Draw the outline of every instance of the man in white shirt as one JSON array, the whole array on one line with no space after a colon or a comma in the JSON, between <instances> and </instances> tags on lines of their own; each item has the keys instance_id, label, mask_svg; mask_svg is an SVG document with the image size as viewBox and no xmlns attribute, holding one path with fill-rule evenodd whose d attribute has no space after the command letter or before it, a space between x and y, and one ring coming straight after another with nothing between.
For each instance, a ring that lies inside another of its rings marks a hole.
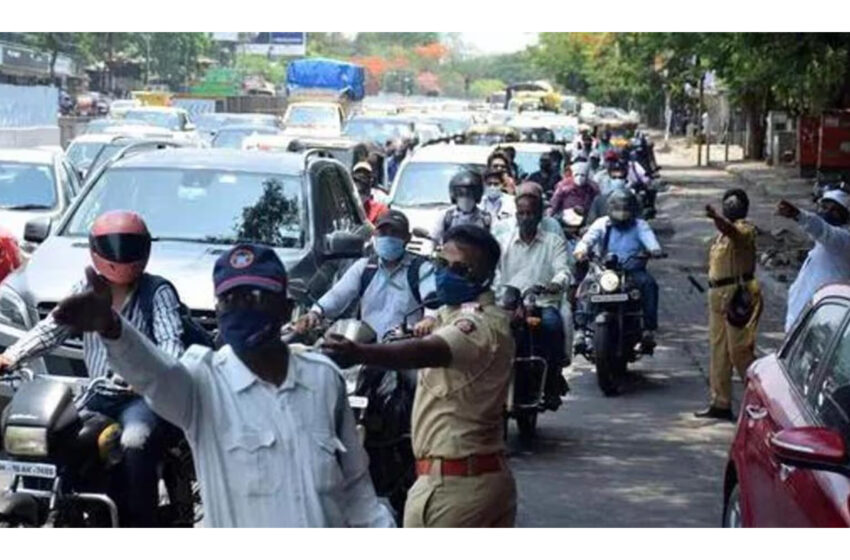
<instances>
[{"instance_id":1,"label":"man in white shirt","mask_svg":"<svg viewBox=\"0 0 850 560\"><path fill-rule=\"evenodd\" d=\"M786 333L792 328L797 318L819 288L829 283L850 281L850 231L846 227L850 218L850 195L838 189L827 191L820 200L818 212L814 213L799 209L786 200L780 201L777 210L779 215L795 220L809 237L815 242L789 291L785 328Z\"/></svg>"},{"instance_id":2,"label":"man in white shirt","mask_svg":"<svg viewBox=\"0 0 850 560\"><path fill-rule=\"evenodd\" d=\"M83 332L97 332L106 345L110 363L144 397L154 411L183 430L193 450L205 513L205 524L214 527L283 527L394 526L391 513L378 502L369 476L367 456L357 437L353 414L348 406L344 383L337 367L321 354L294 351L279 339L280 327L289 316L290 306L286 297L286 270L272 248L240 244L217 260L213 273L220 333L225 345L217 351L193 345L178 361L155 348L135 327L112 311L109 285L90 268L86 272L90 289L61 301L54 313L56 321Z\"/></svg>"},{"instance_id":3,"label":"man in white shirt","mask_svg":"<svg viewBox=\"0 0 850 560\"><path fill-rule=\"evenodd\" d=\"M554 411L561 405L561 398L568 390L567 383L560 373L565 360L565 341L564 324L559 307L562 293L570 285L569 259L563 234L558 235L542 228L543 210L542 192L539 186L533 183L525 183L519 187L516 198L517 222L515 226L501 235L498 239L502 252L494 284L500 293L508 285L522 291L535 285L544 285L551 293L540 295L537 302L542 306L541 321L542 334L539 351L547 358L550 373L547 377L545 404ZM518 341L518 356L529 350L523 346L523 341Z\"/></svg>"}]
</instances>

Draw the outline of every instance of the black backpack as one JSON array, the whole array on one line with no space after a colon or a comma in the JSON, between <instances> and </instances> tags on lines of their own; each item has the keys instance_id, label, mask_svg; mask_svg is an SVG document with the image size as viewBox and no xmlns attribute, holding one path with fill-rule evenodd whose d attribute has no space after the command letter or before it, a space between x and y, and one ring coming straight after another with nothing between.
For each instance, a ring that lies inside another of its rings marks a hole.
<instances>
[{"instance_id":1,"label":"black backpack","mask_svg":"<svg viewBox=\"0 0 850 560\"><path fill-rule=\"evenodd\" d=\"M415 300L419 304L423 303L419 288L420 278L420 269L427 259L418 255L413 257L413 260L407 271L407 281ZM377 255L372 255L369 259L360 279L359 297L361 298L377 272L378 266L378 259Z\"/></svg>"},{"instance_id":2,"label":"black backpack","mask_svg":"<svg viewBox=\"0 0 850 560\"><path fill-rule=\"evenodd\" d=\"M443 215L443 236L452 228L455 217L455 208L451 208ZM479 209L484 227L488 232L491 228L492 222L492 215L487 211Z\"/></svg>"},{"instance_id":3,"label":"black backpack","mask_svg":"<svg viewBox=\"0 0 850 560\"><path fill-rule=\"evenodd\" d=\"M153 296L162 285L169 285L173 289L179 304L179 312L183 329L181 340L186 350L193 345L199 345L215 349L214 337L192 317L188 308L180 299L177 291L171 282L162 277L145 273L142 277L138 287L138 292L137 296L142 313L153 334Z\"/></svg>"}]
</instances>

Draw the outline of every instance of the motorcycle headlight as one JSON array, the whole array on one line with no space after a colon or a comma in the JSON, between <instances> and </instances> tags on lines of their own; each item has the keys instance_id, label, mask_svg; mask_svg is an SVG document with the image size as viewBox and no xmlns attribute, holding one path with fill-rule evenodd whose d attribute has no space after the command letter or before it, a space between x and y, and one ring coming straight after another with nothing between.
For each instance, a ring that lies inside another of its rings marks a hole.
<instances>
[{"instance_id":1,"label":"motorcycle headlight","mask_svg":"<svg viewBox=\"0 0 850 560\"><path fill-rule=\"evenodd\" d=\"M5 430L3 439L5 451L10 455L17 456L40 457L47 456L48 452L47 445L47 429L38 427L8 426Z\"/></svg>"},{"instance_id":2,"label":"motorcycle headlight","mask_svg":"<svg viewBox=\"0 0 850 560\"><path fill-rule=\"evenodd\" d=\"M27 329L29 325L27 309L23 299L12 289L5 285L0 287L0 322L22 329Z\"/></svg>"},{"instance_id":3,"label":"motorcycle headlight","mask_svg":"<svg viewBox=\"0 0 850 560\"><path fill-rule=\"evenodd\" d=\"M599 277L599 283L603 291L608 292L612 292L616 290L620 285L620 281L618 275L614 272L610 271L606 271Z\"/></svg>"}]
</instances>

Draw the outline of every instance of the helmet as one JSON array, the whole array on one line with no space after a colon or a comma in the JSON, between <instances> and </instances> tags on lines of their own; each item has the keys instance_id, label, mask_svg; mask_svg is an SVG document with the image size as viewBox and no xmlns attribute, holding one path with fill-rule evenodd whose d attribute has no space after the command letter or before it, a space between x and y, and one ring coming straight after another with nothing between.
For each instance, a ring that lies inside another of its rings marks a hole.
<instances>
[{"instance_id":1,"label":"helmet","mask_svg":"<svg viewBox=\"0 0 850 560\"><path fill-rule=\"evenodd\" d=\"M449 190L452 203L455 203L458 197L465 191L475 200L476 204L481 202L484 188L482 178L480 174L469 170L465 170L459 172L452 177L449 184Z\"/></svg>"},{"instance_id":2,"label":"helmet","mask_svg":"<svg viewBox=\"0 0 850 560\"><path fill-rule=\"evenodd\" d=\"M141 276L147 264L151 247L151 236L143 220L138 214L128 211L117 210L104 213L95 220L89 236L90 251L94 268L112 283L125 285L133 283Z\"/></svg>"},{"instance_id":3,"label":"helmet","mask_svg":"<svg viewBox=\"0 0 850 560\"><path fill-rule=\"evenodd\" d=\"M630 189L624 188L618 188L608 196L607 203L608 216L613 226L623 228L629 226L636 217L638 209L638 201L636 196Z\"/></svg>"}]
</instances>

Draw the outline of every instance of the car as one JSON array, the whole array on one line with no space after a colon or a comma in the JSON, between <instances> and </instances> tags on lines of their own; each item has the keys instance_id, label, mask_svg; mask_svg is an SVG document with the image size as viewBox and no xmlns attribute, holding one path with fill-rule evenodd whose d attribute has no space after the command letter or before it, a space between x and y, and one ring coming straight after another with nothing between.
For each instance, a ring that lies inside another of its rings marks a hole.
<instances>
[{"instance_id":1,"label":"car","mask_svg":"<svg viewBox=\"0 0 850 560\"><path fill-rule=\"evenodd\" d=\"M346 169L351 170L354 164L355 150L359 145L368 152L368 146L353 139L344 137L340 138L310 137L287 135L285 132L280 134L270 135L257 134L244 138L242 145L242 149L281 152L287 151L300 153L309 150L318 150L342 163Z\"/></svg>"},{"instance_id":2,"label":"car","mask_svg":"<svg viewBox=\"0 0 850 560\"><path fill-rule=\"evenodd\" d=\"M108 128L102 133L85 134L75 137L66 150L66 156L77 171L79 176L82 181L95 163L100 163L115 153L121 145L117 140L128 138L150 138L166 140L174 139L172 133L165 129L144 125L125 127L121 126Z\"/></svg>"},{"instance_id":3,"label":"car","mask_svg":"<svg viewBox=\"0 0 850 560\"><path fill-rule=\"evenodd\" d=\"M253 135L276 135L282 132L280 128L253 124L237 124L222 127L216 132L211 141L211 148L232 148L241 149L245 139Z\"/></svg>"},{"instance_id":4,"label":"car","mask_svg":"<svg viewBox=\"0 0 850 560\"><path fill-rule=\"evenodd\" d=\"M80 183L75 169L62 153L38 149L0 149L0 223L18 242L24 254L29 255L35 247L24 242L25 224L32 219L40 217L56 218L62 215L80 190Z\"/></svg>"},{"instance_id":5,"label":"car","mask_svg":"<svg viewBox=\"0 0 850 560\"><path fill-rule=\"evenodd\" d=\"M388 202L392 208L400 210L407 216L412 228L422 228L430 232L440 217L451 205L448 187L449 182L455 174L465 169L469 169L481 173L485 171L488 157L492 151L492 147L472 145L458 145L439 143L421 147L403 161L393 181ZM408 248L413 252L429 256L432 246L428 241L414 234Z\"/></svg>"},{"instance_id":6,"label":"car","mask_svg":"<svg viewBox=\"0 0 850 560\"><path fill-rule=\"evenodd\" d=\"M287 108L283 118L283 126L288 134L301 134L313 136L336 137L341 135L345 116L340 103L331 101L298 101L290 104Z\"/></svg>"},{"instance_id":7,"label":"car","mask_svg":"<svg viewBox=\"0 0 850 560\"><path fill-rule=\"evenodd\" d=\"M850 285L831 284L820 288L787 335L779 350L755 361L749 368L736 431L725 471L723 490L723 526L731 527L850 527L850 464L846 447L850 439Z\"/></svg>"},{"instance_id":8,"label":"car","mask_svg":"<svg viewBox=\"0 0 850 560\"><path fill-rule=\"evenodd\" d=\"M479 145L488 146L505 142L514 142L520 139L518 131L514 128L509 126L488 124L490 125L472 125L464 134L464 143L474 145Z\"/></svg>"},{"instance_id":9,"label":"car","mask_svg":"<svg viewBox=\"0 0 850 560\"><path fill-rule=\"evenodd\" d=\"M128 110L125 115L126 119L142 121L149 125L168 129L174 134L175 139L195 143L200 146L201 138L194 123L190 122L188 112L183 108L160 106L147 106Z\"/></svg>"},{"instance_id":10,"label":"car","mask_svg":"<svg viewBox=\"0 0 850 560\"><path fill-rule=\"evenodd\" d=\"M347 121L343 130L343 136L362 142L369 142L383 147L388 142L415 137L415 124L412 118L401 116L354 116Z\"/></svg>"},{"instance_id":11,"label":"car","mask_svg":"<svg viewBox=\"0 0 850 560\"><path fill-rule=\"evenodd\" d=\"M88 245L89 230L96 217L106 211L117 209L135 210L145 220L154 240L147 271L170 279L194 317L214 334L216 327L212 272L215 261L238 242L252 240L273 246L288 270L291 291L310 289L315 296L325 292L350 260L361 255L370 229L347 170L335 160L315 154L268 153L226 149L215 150L182 148L143 151L118 159L98 169L68 212L60 220L38 220L29 224L30 239L41 243L26 266L11 274L0 288L0 347L8 347L49 312L83 275L84 268L91 263ZM47 356L28 365L37 373L65 376L85 376L80 339L71 339ZM306 307L302 296L299 309Z\"/></svg>"},{"instance_id":12,"label":"car","mask_svg":"<svg viewBox=\"0 0 850 560\"><path fill-rule=\"evenodd\" d=\"M211 138L223 127L239 125L252 126L260 126L270 128L280 128L279 118L275 115L262 113L203 113L194 117L193 123L197 126L198 131L202 138Z\"/></svg>"},{"instance_id":13,"label":"car","mask_svg":"<svg viewBox=\"0 0 850 560\"><path fill-rule=\"evenodd\" d=\"M533 173L539 170L539 159L542 154L554 151L559 151L563 153L563 148L556 144L525 142L499 144L500 147L513 147L516 153L515 160L519 172L518 179L523 180ZM565 160L562 157L562 167ZM557 170L560 174L562 169Z\"/></svg>"},{"instance_id":14,"label":"car","mask_svg":"<svg viewBox=\"0 0 850 560\"><path fill-rule=\"evenodd\" d=\"M96 118L88 122L83 130L82 134L90 134L101 133L112 127L121 126L139 125L144 126L150 126L147 122L140 120L134 120L122 118Z\"/></svg>"},{"instance_id":15,"label":"car","mask_svg":"<svg viewBox=\"0 0 850 560\"><path fill-rule=\"evenodd\" d=\"M143 105L139 99L119 99L111 102L109 106L109 116L118 119L123 118L128 110L140 107Z\"/></svg>"}]
</instances>

